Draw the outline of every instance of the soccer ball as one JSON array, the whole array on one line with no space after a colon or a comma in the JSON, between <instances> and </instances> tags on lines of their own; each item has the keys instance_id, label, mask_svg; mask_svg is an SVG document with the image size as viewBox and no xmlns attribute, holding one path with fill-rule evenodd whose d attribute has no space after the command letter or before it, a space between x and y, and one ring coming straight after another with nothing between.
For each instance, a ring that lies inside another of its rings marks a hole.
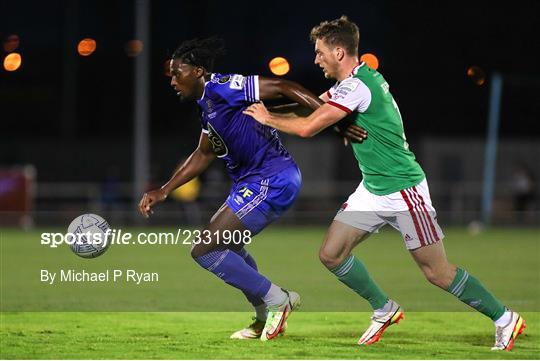
<instances>
[{"instance_id":1,"label":"soccer ball","mask_svg":"<svg viewBox=\"0 0 540 361\"><path fill-rule=\"evenodd\" d=\"M94 258L99 256L105 252L109 246L107 230L110 229L109 224L101 216L94 214L83 214L74 219L68 227L68 233L66 239L72 251L79 256L85 258Z\"/></svg>"}]
</instances>

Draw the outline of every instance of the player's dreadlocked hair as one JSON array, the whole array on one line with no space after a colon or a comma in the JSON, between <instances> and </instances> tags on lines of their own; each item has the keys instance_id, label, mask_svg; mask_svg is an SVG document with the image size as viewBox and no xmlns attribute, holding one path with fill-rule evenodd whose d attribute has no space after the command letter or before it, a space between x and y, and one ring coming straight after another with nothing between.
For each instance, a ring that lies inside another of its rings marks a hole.
<instances>
[{"instance_id":1,"label":"player's dreadlocked hair","mask_svg":"<svg viewBox=\"0 0 540 361\"><path fill-rule=\"evenodd\" d=\"M323 40L330 45L334 46L339 45L344 47L348 55L357 56L358 54L359 32L358 26L347 18L348 17L344 15L337 19L330 21L322 21L319 25L314 27L311 31L310 36L311 41L314 42L318 39Z\"/></svg>"},{"instance_id":2,"label":"player's dreadlocked hair","mask_svg":"<svg viewBox=\"0 0 540 361\"><path fill-rule=\"evenodd\" d=\"M225 52L225 43L221 38L214 37L203 39L195 39L184 41L175 51L172 56L173 59L179 59L183 62L190 65L203 67L208 72L212 72L214 64L215 58L224 54Z\"/></svg>"}]
</instances>

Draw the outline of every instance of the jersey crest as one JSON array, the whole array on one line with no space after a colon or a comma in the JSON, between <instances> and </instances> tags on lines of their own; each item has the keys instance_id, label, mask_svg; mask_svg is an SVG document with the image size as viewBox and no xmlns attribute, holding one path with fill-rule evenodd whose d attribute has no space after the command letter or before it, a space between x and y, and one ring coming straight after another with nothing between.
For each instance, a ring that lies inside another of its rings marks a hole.
<instances>
[{"instance_id":1,"label":"jersey crest","mask_svg":"<svg viewBox=\"0 0 540 361\"><path fill-rule=\"evenodd\" d=\"M218 79L218 84L226 84L230 79L230 75L226 75L228 76L224 76Z\"/></svg>"}]
</instances>

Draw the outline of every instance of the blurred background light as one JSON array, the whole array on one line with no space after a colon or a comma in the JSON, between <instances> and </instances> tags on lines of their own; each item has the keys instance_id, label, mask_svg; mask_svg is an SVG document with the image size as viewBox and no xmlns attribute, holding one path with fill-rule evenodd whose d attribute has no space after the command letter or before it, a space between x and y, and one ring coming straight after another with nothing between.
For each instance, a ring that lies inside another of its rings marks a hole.
<instances>
[{"instance_id":1,"label":"blurred background light","mask_svg":"<svg viewBox=\"0 0 540 361\"><path fill-rule=\"evenodd\" d=\"M484 71L480 67L476 66L470 66L467 70L467 75L476 85L480 86L484 84L486 79L486 75Z\"/></svg>"},{"instance_id":2,"label":"blurred background light","mask_svg":"<svg viewBox=\"0 0 540 361\"><path fill-rule=\"evenodd\" d=\"M20 68L22 62L22 58L20 54L18 53L11 53L6 56L3 63L4 67L5 70L10 71L15 71Z\"/></svg>"},{"instance_id":3,"label":"blurred background light","mask_svg":"<svg viewBox=\"0 0 540 361\"><path fill-rule=\"evenodd\" d=\"M360 58L360 60L364 62L371 68L377 70L379 66L379 61L377 57L374 54L370 53L364 53Z\"/></svg>"},{"instance_id":4,"label":"blurred background light","mask_svg":"<svg viewBox=\"0 0 540 361\"><path fill-rule=\"evenodd\" d=\"M90 38L85 38L80 41L77 48L78 53L82 56L88 56L92 54L96 49L96 42L94 39Z\"/></svg>"},{"instance_id":5,"label":"blurred background light","mask_svg":"<svg viewBox=\"0 0 540 361\"><path fill-rule=\"evenodd\" d=\"M7 36L3 43L3 47L5 52L10 53L14 51L19 47L20 41L19 36L15 34L10 34L12 35Z\"/></svg>"},{"instance_id":6,"label":"blurred background light","mask_svg":"<svg viewBox=\"0 0 540 361\"><path fill-rule=\"evenodd\" d=\"M276 75L281 76L286 74L289 72L290 68L289 62L285 58L281 57L274 57L269 63L269 67L271 72Z\"/></svg>"},{"instance_id":7,"label":"blurred background light","mask_svg":"<svg viewBox=\"0 0 540 361\"><path fill-rule=\"evenodd\" d=\"M126 55L129 57L136 57L143 49L143 45L142 41L138 40L131 40L126 43L125 48Z\"/></svg>"}]
</instances>

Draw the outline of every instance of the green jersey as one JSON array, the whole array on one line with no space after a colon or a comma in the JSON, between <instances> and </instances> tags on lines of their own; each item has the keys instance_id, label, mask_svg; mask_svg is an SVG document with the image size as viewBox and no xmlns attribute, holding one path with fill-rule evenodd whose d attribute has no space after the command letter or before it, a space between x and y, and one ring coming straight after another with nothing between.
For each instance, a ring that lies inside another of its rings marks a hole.
<instances>
[{"instance_id":1,"label":"green jersey","mask_svg":"<svg viewBox=\"0 0 540 361\"><path fill-rule=\"evenodd\" d=\"M362 63L353 70L350 77L334 85L327 93L330 99L328 103L341 109L355 117L355 124L368 130L368 138L361 143L352 143L353 150L363 176L364 185L369 192L378 195L387 195L416 185L424 179L425 175L421 167L415 159L414 153L410 151L405 137L403 124L397 104L390 93L388 84L380 73Z\"/></svg>"}]
</instances>

